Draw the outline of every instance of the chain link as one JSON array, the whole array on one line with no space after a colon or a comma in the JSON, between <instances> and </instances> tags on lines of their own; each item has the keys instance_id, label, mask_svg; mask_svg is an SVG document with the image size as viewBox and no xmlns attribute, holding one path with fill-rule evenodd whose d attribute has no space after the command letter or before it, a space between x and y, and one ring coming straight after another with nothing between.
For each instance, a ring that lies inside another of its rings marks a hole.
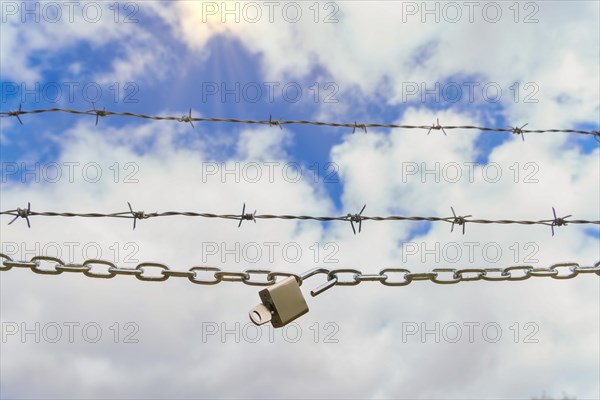
<instances>
[{"instance_id":1,"label":"chain link","mask_svg":"<svg viewBox=\"0 0 600 400\"><path fill-rule=\"evenodd\" d=\"M143 262L145 263L138 264L135 269L141 271L141 273L136 275L136 278L143 281L166 281L169 277L168 275L164 275L164 271L169 270L169 267L163 264L150 262ZM150 274L145 273L150 270L150 268L158 268L161 274L157 277Z\"/></svg>"},{"instance_id":2,"label":"chain link","mask_svg":"<svg viewBox=\"0 0 600 400\"><path fill-rule=\"evenodd\" d=\"M113 270L117 268L116 265L109 261L101 260L91 259L84 261L83 265L89 266L89 270L83 272L84 275L89 277L96 278L103 278L105 279L112 278L117 275ZM93 265L107 265L108 267L106 274L101 273L93 272Z\"/></svg>"},{"instance_id":3,"label":"chain link","mask_svg":"<svg viewBox=\"0 0 600 400\"><path fill-rule=\"evenodd\" d=\"M455 277L456 277L462 281L475 281L483 279L483 277L486 271L484 269L476 268L470 268L468 269L461 269L456 271L455 273ZM464 274L474 274L472 273L478 274L475 276L466 276L465 278Z\"/></svg>"},{"instance_id":4,"label":"chain link","mask_svg":"<svg viewBox=\"0 0 600 400\"><path fill-rule=\"evenodd\" d=\"M250 279L250 275L245 272L233 272L219 271L214 274L215 278L220 279L220 281L233 282L242 282L244 283L249 281Z\"/></svg>"},{"instance_id":5,"label":"chain link","mask_svg":"<svg viewBox=\"0 0 600 400\"><path fill-rule=\"evenodd\" d=\"M302 279L299 275L291 273L283 272L270 272L267 276L267 280L270 281L274 281L274 278L278 277L282 277L286 278L292 276L295 278L299 285L300 287L302 284Z\"/></svg>"},{"instance_id":6,"label":"chain link","mask_svg":"<svg viewBox=\"0 0 600 400\"><path fill-rule=\"evenodd\" d=\"M457 277L454 269L446 268L438 268L431 271L437 274L435 278L431 279L433 283L444 284L453 284L457 283L461 281L461 279ZM440 279L440 274L449 274L447 273L451 274L451 278L449 279Z\"/></svg>"},{"instance_id":7,"label":"chain link","mask_svg":"<svg viewBox=\"0 0 600 400\"><path fill-rule=\"evenodd\" d=\"M500 268L491 268L485 270L482 279L488 281L503 281L507 280L509 276L505 270L506 269ZM493 274L498 274L497 276L493 276Z\"/></svg>"},{"instance_id":8,"label":"chain link","mask_svg":"<svg viewBox=\"0 0 600 400\"><path fill-rule=\"evenodd\" d=\"M557 263L546 268L523 265L500 268L466 268L462 269L438 268L428 272L415 272L402 268L384 268L377 274L365 274L356 269L345 268L337 269L316 268L299 275L294 273L273 271L262 269L247 269L243 271L224 271L217 267L203 266L194 266L187 270L173 270L163 263L143 262L132 268L119 267L109 261L94 259L87 260L82 263L65 263L58 258L46 256L36 256L27 261L15 261L10 256L0 253L0 271L6 271L15 268L29 268L36 274L58 275L64 272L79 273L92 278L109 279L119 275L132 275L142 281L162 282L172 277L186 278L193 283L203 285L213 285L223 282L238 282L252 286L271 286L277 282L277 278L294 277L300 285L306 279L319 274L326 274L327 281L311 293L315 296L334 286L355 286L363 282L374 281L386 286L405 286L415 281L430 281L437 284L453 284L470 281L515 281L524 280L534 277L548 277L561 280L576 278L579 274L595 274L600 276L600 260L592 266L581 266L577 263ZM201 273L209 274L210 279L199 277ZM51 263L50 267L42 268L42 263ZM100 270L101 266L106 267L104 272Z\"/></svg>"},{"instance_id":9,"label":"chain link","mask_svg":"<svg viewBox=\"0 0 600 400\"><path fill-rule=\"evenodd\" d=\"M270 286L276 283L271 271L267 270L255 269L246 269L243 273L247 274L248 278L247 279L243 278L242 281L244 284L254 286ZM251 275L266 275L267 281L261 280L253 280Z\"/></svg>"},{"instance_id":10,"label":"chain link","mask_svg":"<svg viewBox=\"0 0 600 400\"><path fill-rule=\"evenodd\" d=\"M599 261L592 267L581 267L577 264L573 264L576 265L575 270L578 274L581 273L585 274L588 273L594 273L598 275L600 275L600 261Z\"/></svg>"},{"instance_id":11,"label":"chain link","mask_svg":"<svg viewBox=\"0 0 600 400\"><path fill-rule=\"evenodd\" d=\"M551 270L557 270L558 272L558 268L567 268L569 272L569 274L565 275L561 275L559 270L558 274L552 276L553 278L558 279L569 279L573 278L579 274L578 268L578 264L574 263L564 263L562 264L556 264L550 267Z\"/></svg>"},{"instance_id":12,"label":"chain link","mask_svg":"<svg viewBox=\"0 0 600 400\"><path fill-rule=\"evenodd\" d=\"M56 271L65 272L80 272L84 273L89 271L90 267L86 265L81 264L69 263L71 264L57 265L55 267Z\"/></svg>"},{"instance_id":13,"label":"chain link","mask_svg":"<svg viewBox=\"0 0 600 400\"><path fill-rule=\"evenodd\" d=\"M533 269L533 267L529 266L513 266L511 267L505 268L504 271L507 275L507 280L512 281L525 280L530 278L531 277L530 273ZM512 271L523 271L523 275L519 276L520 275L513 276Z\"/></svg>"},{"instance_id":14,"label":"chain link","mask_svg":"<svg viewBox=\"0 0 600 400\"><path fill-rule=\"evenodd\" d=\"M380 283L387 286L403 286L408 285L411 281L407 278L407 274L411 273L408 269L395 268L387 268L380 271L380 275L387 277ZM389 273L402 273L402 281L398 281L392 282L389 281Z\"/></svg>"},{"instance_id":15,"label":"chain link","mask_svg":"<svg viewBox=\"0 0 600 400\"><path fill-rule=\"evenodd\" d=\"M212 285L217 284L221 282L221 278L216 276L215 277L215 273L221 271L219 268L213 267L202 267L198 266L190 268L190 271L194 273L194 276L188 279L193 283L204 285ZM197 271L206 271L213 272L213 280L207 280L197 279Z\"/></svg>"},{"instance_id":16,"label":"chain link","mask_svg":"<svg viewBox=\"0 0 600 400\"><path fill-rule=\"evenodd\" d=\"M44 256L36 256L31 258L31 262L35 263L35 266L30 269L35 273L47 275L57 275L62 273L63 271L55 269L58 265L62 266L66 265L59 259L54 257ZM52 262L55 263L54 270L41 268L40 267L42 261Z\"/></svg>"},{"instance_id":17,"label":"chain link","mask_svg":"<svg viewBox=\"0 0 600 400\"><path fill-rule=\"evenodd\" d=\"M358 285L361 281L356 278L363 274L355 269L336 269L330 271L327 275L328 282L336 278L337 280L336 285L345 286L353 286ZM352 274L352 278L349 280L340 280L339 274Z\"/></svg>"}]
</instances>

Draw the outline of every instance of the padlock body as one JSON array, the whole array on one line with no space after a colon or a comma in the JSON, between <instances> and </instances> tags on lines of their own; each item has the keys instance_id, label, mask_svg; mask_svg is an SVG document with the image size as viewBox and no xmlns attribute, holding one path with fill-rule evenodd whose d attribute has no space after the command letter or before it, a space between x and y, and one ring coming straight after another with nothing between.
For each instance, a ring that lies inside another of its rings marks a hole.
<instances>
[{"instance_id":1,"label":"padlock body","mask_svg":"<svg viewBox=\"0 0 600 400\"><path fill-rule=\"evenodd\" d=\"M292 275L278 283L259 292L260 298L263 304L273 312L271 322L274 327L281 327L286 325L309 311L308 306L304 298L297 281Z\"/></svg>"}]
</instances>

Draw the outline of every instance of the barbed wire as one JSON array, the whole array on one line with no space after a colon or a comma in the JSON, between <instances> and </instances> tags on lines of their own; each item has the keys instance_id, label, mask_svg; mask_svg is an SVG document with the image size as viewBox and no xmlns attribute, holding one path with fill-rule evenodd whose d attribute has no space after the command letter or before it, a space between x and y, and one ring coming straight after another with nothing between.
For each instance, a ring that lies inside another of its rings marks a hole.
<instances>
[{"instance_id":1,"label":"barbed wire","mask_svg":"<svg viewBox=\"0 0 600 400\"><path fill-rule=\"evenodd\" d=\"M107 260L89 259L81 263L66 263L58 258L47 256L34 256L28 261L15 261L10 256L0 253L1 264L0 271L7 271L13 268L28 268L36 274L51 275L58 275L64 272L79 273L92 278L110 279L118 275L132 275L143 281L164 281L171 277L187 278L193 283L203 285L213 285L223 282L240 282L246 285L257 286L270 286L275 284L278 277L294 277L300 286L304 280L320 274L326 275L327 281L310 293L314 297L334 286L354 286L367 281L375 281L387 286L405 286L415 281L430 281L437 284L453 284L470 281L520 281L535 277L549 277L562 280L574 278L580 274L595 274L600 276L600 260L592 266L581 266L577 263L557 263L546 268L527 265L520 265L501 268L466 268L462 269L446 268L437 268L429 272L415 272L402 268L387 268L380 270L378 274L366 274L357 269L343 268L337 269L315 268L300 274L259 269L247 269L243 271L224 271L217 267L205 266L194 266L186 270L174 270L162 263L150 262L139 263L133 268L122 268ZM51 268L42 268L42 263L54 263ZM350 275L350 279L341 280L343 274ZM202 273L211 275L208 277L198 277ZM105 267L105 272L98 271L100 266ZM149 273L153 268L155 273Z\"/></svg>"},{"instance_id":2,"label":"barbed wire","mask_svg":"<svg viewBox=\"0 0 600 400\"><path fill-rule=\"evenodd\" d=\"M452 233L455 225L462 226L463 235L467 223L482 224L509 224L532 225L545 225L551 227L553 237L555 233L554 227L566 226L568 224L593 224L600 225L600 221L586 220L566 220L573 215L567 215L563 217L558 217L554 208L552 206L553 218L544 220L513 220L503 219L499 220L473 219L471 215L457 215L452 207L450 207L453 215L448 217L396 216L367 216L361 215L366 207L366 203L359 213L353 214L349 213L344 216L323 216L289 215L256 214L256 210L252 213L246 213L246 206L244 202L241 214L221 214L172 211L147 213L143 211L135 211L128 201L129 210L115 213L88 213L54 212L47 211L39 212L31 211L31 203L25 208L19 208L0 212L0 215L9 215L15 217L7 224L11 224L19 218L25 219L29 228L31 227L30 218L36 216L56 217L107 218L118 218L133 219L133 229L136 229L136 221L152 218L179 216L239 220L238 229L243 221L247 220L255 222L259 219L302 220L311 220L323 222L339 221L350 222L352 230L356 235L355 223L358 223L358 232L362 232L362 221L421 221L450 223Z\"/></svg>"},{"instance_id":3,"label":"barbed wire","mask_svg":"<svg viewBox=\"0 0 600 400\"><path fill-rule=\"evenodd\" d=\"M105 109L97 109L94 102L92 110L79 110L60 108L25 110L20 105L19 109L0 113L0 117L16 117L20 124L24 125L20 116L25 115L60 112L69 114L91 116L95 117L95 125L98 125L100 118L116 116L136 118L159 121L172 121L184 123L188 123L195 129L193 122L207 122L249 124L275 126L282 128L283 125L306 125L351 128L354 134L358 128L367 134L369 128L409 129L426 130L428 135L434 130L440 130L447 136L447 131L459 129L468 130L477 130L487 132L507 132L521 136L524 141L524 133L573 133L594 136L596 140L600 140L600 130L552 129L523 129L527 124L520 126L509 126L504 128L496 127L487 127L467 125L457 126L441 125L438 118L432 125L412 125L380 123L341 123L306 120L274 120L270 114L268 120L237 119L233 118L193 117L191 107L187 115L180 116L158 116L127 112L110 111Z\"/></svg>"}]
</instances>

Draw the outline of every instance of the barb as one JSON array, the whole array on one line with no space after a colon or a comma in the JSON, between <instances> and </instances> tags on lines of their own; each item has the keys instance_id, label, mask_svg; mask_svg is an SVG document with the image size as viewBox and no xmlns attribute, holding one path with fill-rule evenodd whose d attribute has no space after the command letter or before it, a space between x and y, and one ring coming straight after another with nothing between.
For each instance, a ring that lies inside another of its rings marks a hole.
<instances>
[{"instance_id":1,"label":"barb","mask_svg":"<svg viewBox=\"0 0 600 400\"><path fill-rule=\"evenodd\" d=\"M193 129L194 127L195 129L194 123L193 125L192 110L190 107L188 115L184 115L178 119L179 122L188 123L190 123Z\"/></svg>"},{"instance_id":2,"label":"barb","mask_svg":"<svg viewBox=\"0 0 600 400\"><path fill-rule=\"evenodd\" d=\"M364 131L365 134L367 134L367 128L365 124L357 124L356 121L355 121L352 133L354 134L357 128Z\"/></svg>"},{"instance_id":3,"label":"barb","mask_svg":"<svg viewBox=\"0 0 600 400\"><path fill-rule=\"evenodd\" d=\"M364 218L362 217L362 213L365 209L366 207L366 203L358 214L347 214L347 215L346 219L350 221L353 232L356 236L356 231L354 226L354 222L357 222L359 225L359 234L361 231L362 225L362 221Z\"/></svg>"},{"instance_id":4,"label":"barb","mask_svg":"<svg viewBox=\"0 0 600 400\"><path fill-rule=\"evenodd\" d=\"M254 213L250 213L246 214L245 211L246 207L244 202L242 212L239 217L240 221L238 225L238 228L241 227L242 222L245 220L250 220L256 223L256 211L255 209Z\"/></svg>"},{"instance_id":5,"label":"barb","mask_svg":"<svg viewBox=\"0 0 600 400\"><path fill-rule=\"evenodd\" d=\"M566 219L572 216L573 215L568 215L564 217L560 218L558 218L554 207L552 207L553 215L554 215L554 219L551 224L552 235L553 237L555 233L554 230L554 226L558 226L558 227L567 225L567 223ZM570 222L572 221L567 221Z\"/></svg>"},{"instance_id":6,"label":"barb","mask_svg":"<svg viewBox=\"0 0 600 400\"><path fill-rule=\"evenodd\" d=\"M281 130L283 129L279 120L272 120L272 116L270 113L269 117L269 121L268 122L269 126L278 126L280 129Z\"/></svg>"},{"instance_id":7,"label":"barb","mask_svg":"<svg viewBox=\"0 0 600 400\"><path fill-rule=\"evenodd\" d=\"M439 118L437 118L437 123L432 125L429 129L427 135L429 135L432 129L435 130L442 130L442 131L446 137L447 136L446 131L445 131L443 126L441 126L439 122Z\"/></svg>"},{"instance_id":8,"label":"barb","mask_svg":"<svg viewBox=\"0 0 600 400\"><path fill-rule=\"evenodd\" d=\"M596 130L552 129L546 129L528 130L520 128L510 127L506 128L474 126L469 125L457 126L441 126L438 118L436 123L431 125L405 125L382 123L366 123L362 124L352 123L341 123L305 120L273 120L271 114L268 120L256 120L225 118L212 118L192 117L191 113L183 117L169 116L157 116L127 112L110 111L105 109L97 110L94 104L94 109L85 111L72 109L56 108L25 110L20 109L16 111L0 112L0 117L12 117L29 114L36 114L60 112L75 115L89 115L96 116L96 125L100 117L117 116L162 121L191 122L205 122L251 124L275 126L292 125L303 125L324 126L342 128L362 129L366 132L368 128L375 128L427 130L428 134L433 130L442 130L445 135L447 130L477 130L485 132L504 132L517 134L532 133L573 133L592 136L598 141L600 137L600 131Z\"/></svg>"},{"instance_id":9,"label":"barb","mask_svg":"<svg viewBox=\"0 0 600 400\"><path fill-rule=\"evenodd\" d=\"M88 113L92 113L96 115L95 126L97 126L99 122L99 118L107 116L107 112L105 108L101 109L103 110L98 110L94 102L92 102L93 108L93 109L88 111Z\"/></svg>"},{"instance_id":10,"label":"barb","mask_svg":"<svg viewBox=\"0 0 600 400\"><path fill-rule=\"evenodd\" d=\"M451 208L454 218L452 222L451 232L453 232L454 226L456 224L460 226L462 225L463 236L465 233L466 222L467 222L466 218L471 217L472 217L472 215L458 216L456 215L454 210L452 206Z\"/></svg>"},{"instance_id":11,"label":"barb","mask_svg":"<svg viewBox=\"0 0 600 400\"><path fill-rule=\"evenodd\" d=\"M523 142L525 141L524 137L524 133L523 128L529 124L527 123L518 128L517 126L513 127L509 126L509 127L512 131L512 133L517 135L521 135Z\"/></svg>"},{"instance_id":12,"label":"barb","mask_svg":"<svg viewBox=\"0 0 600 400\"><path fill-rule=\"evenodd\" d=\"M139 218L139 220L150 218L151 215L146 215L144 211L140 211L134 212L132 207L130 203L128 202L127 202L131 214L133 219L133 230L135 230L136 226L136 222Z\"/></svg>"},{"instance_id":13,"label":"barb","mask_svg":"<svg viewBox=\"0 0 600 400\"><path fill-rule=\"evenodd\" d=\"M350 222L354 233L356 234L354 223L358 223L359 232L360 234L363 220L377 221L414 221L445 222L454 225L463 226L463 234L466 223L485 224L509 224L532 225L543 225L550 226L554 234L554 226L563 226L568 224L591 224L600 225L600 220L565 220L573 215L558 218L554 210L554 218L543 220L516 220L504 219L500 220L478 219L471 219L471 215L457 216L452 206L453 215L448 217L402 216L398 215L386 216L365 216L361 214L366 207L366 203L358 214L349 214L342 216L321 216L256 214L256 210L252 213L246 213L245 202L241 214L225 214L203 213L184 211L172 211L148 213L141 211L134 212L129 202L129 210L115 213L82 213L60 212L40 212L32 211L29 203L26 211L19 208L0 212L0 215L8 215L16 217L9 224L19 217L26 218L29 226L29 218L35 216L58 217L109 218L127 218L134 219L134 230L136 220L163 217L181 216L220 219L233 219L239 221L238 228L244 220L251 220L255 222L259 219L297 220L310 220L323 222L338 221Z\"/></svg>"},{"instance_id":14,"label":"barb","mask_svg":"<svg viewBox=\"0 0 600 400\"><path fill-rule=\"evenodd\" d=\"M19 104L19 106L18 110L13 110L6 113L6 116L11 117L13 116L17 118L17 119L21 125L24 125L19 115L23 113L22 108L22 104Z\"/></svg>"},{"instance_id":15,"label":"barb","mask_svg":"<svg viewBox=\"0 0 600 400\"><path fill-rule=\"evenodd\" d=\"M300 285L307 279L318 274L326 274L327 281L311 293L313 297L335 286L354 286L366 281L380 282L383 286L405 286L415 281L430 281L437 284L452 284L469 281L520 281L535 277L549 277L560 280L571 279L580 275L595 274L600 276L600 260L592 266L581 266L577 263L558 263L545 268L519 265L502 268L474 268L456 269L442 268L434 269L430 272L412 272L408 269L396 268L387 268L380 270L378 274L363 273L359 270L343 268L330 270L323 268L317 268L301 274L265 270L247 269L241 272L235 271L224 271L216 267L192 267L187 270L174 270L162 263L150 262L143 262L132 268L117 267L113 262L103 260L89 259L81 263L66 263L57 258L42 255L33 257L28 261L15 261L10 256L0 253L0 271L7 271L13 268L28 268L34 273L48 275L58 275L64 272L79 273L92 278L109 279L119 275L132 275L143 281L165 281L171 277L186 278L193 283L203 285L213 285L224 282L240 282L246 285L257 286L270 286L276 283L276 277L294 276ZM202 279L197 274L212 272L211 279ZM338 275L352 273L350 278L342 280ZM51 268L41 266L42 261L53 264ZM105 272L99 271L98 265L108 266ZM153 270L157 272L148 273Z\"/></svg>"},{"instance_id":16,"label":"barb","mask_svg":"<svg viewBox=\"0 0 600 400\"><path fill-rule=\"evenodd\" d=\"M29 229L31 227L29 219L29 215L31 215L31 209L29 201L26 209L17 208L15 211L15 217L10 221L8 225L11 225L14 221L20 217L25 218Z\"/></svg>"}]
</instances>

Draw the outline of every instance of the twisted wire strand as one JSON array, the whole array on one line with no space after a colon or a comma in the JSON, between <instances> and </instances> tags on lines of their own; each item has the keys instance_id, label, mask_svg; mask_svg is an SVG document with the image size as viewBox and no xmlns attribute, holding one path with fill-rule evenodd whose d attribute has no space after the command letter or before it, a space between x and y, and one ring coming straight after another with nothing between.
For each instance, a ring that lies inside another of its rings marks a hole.
<instances>
[{"instance_id":1,"label":"twisted wire strand","mask_svg":"<svg viewBox=\"0 0 600 400\"><path fill-rule=\"evenodd\" d=\"M325 216L293 215L285 214L281 215L267 214L246 213L246 207L245 202L241 214L226 214L204 213L189 211L172 211L147 213L143 211L134 211L130 203L128 201L129 211L110 213L100 213L96 212L88 213L37 211L31 211L31 203L25 208L19 208L0 212L0 215L7 215L15 217L8 224L12 224L18 217L25 219L30 228L30 217L41 216L49 217L86 218L117 218L134 219L134 230L137 220L154 218L180 216L216 219L239 220L238 228L246 220L255 222L260 219L267 220L308 220L324 222L339 221L350 222L353 230L356 235L355 223L359 223L359 233L362 228L362 221L395 221L440 222L452 223L452 232L455 225L463 226L463 235L467 223L484 224L500 224L541 225L550 226L554 236L554 226L565 226L569 224L591 224L600 225L600 220L567 219L572 215L558 217L553 207L553 218L540 220L519 220L503 219L495 220L474 218L470 215L461 216L456 214L451 206L453 216L448 217L426 216L402 216L398 215L384 216L365 216L361 214L366 207L366 204L358 214L349 214L341 216Z\"/></svg>"},{"instance_id":2,"label":"twisted wire strand","mask_svg":"<svg viewBox=\"0 0 600 400\"><path fill-rule=\"evenodd\" d=\"M193 117L190 109L188 114L183 116L158 116L122 111L99 110L95 107L91 110L79 110L60 108L25 110L21 109L4 112L0 112L0 117L16 117L22 125L21 115L28 115L59 112L77 115L96 116L96 126L100 118L115 116L138 118L159 121L172 121L189 123L194 127L193 122L208 122L249 124L275 126L290 125L304 125L352 128L354 133L358 128L366 133L369 128L410 129L428 130L428 134L433 130L441 130L446 134L445 130L477 130L487 132L508 132L514 134L521 135L524 140L524 133L572 133L595 136L597 140L600 136L600 131L568 129L522 129L526 124L520 127L485 127L469 125L451 126L440 125L439 120L431 125L412 125L380 123L342 123L305 120L273 120L270 115L269 120L259 120L228 118L200 117Z\"/></svg>"}]
</instances>

